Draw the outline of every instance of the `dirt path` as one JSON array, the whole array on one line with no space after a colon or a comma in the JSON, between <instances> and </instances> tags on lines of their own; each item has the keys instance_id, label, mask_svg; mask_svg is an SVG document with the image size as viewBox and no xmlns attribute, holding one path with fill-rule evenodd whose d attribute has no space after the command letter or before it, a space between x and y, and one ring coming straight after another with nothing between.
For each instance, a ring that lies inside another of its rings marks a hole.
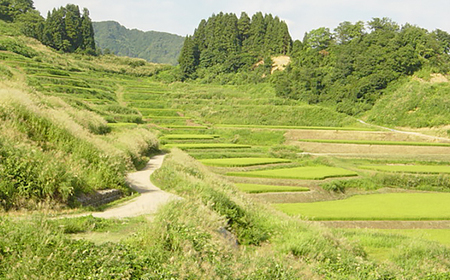
<instances>
[{"instance_id":1,"label":"dirt path","mask_svg":"<svg viewBox=\"0 0 450 280\"><path fill-rule=\"evenodd\" d=\"M119 218L134 217L149 214L154 214L158 208L160 206L174 199L181 199L177 196L163 191L156 187L150 180L150 175L157 169L161 167L165 155L157 155L150 160L145 168L140 171L128 174L127 181L132 189L134 189L141 194L137 197L125 203L127 204L120 205L114 208L108 209L103 212L96 212L92 213L93 217L108 218Z\"/></svg>"},{"instance_id":2,"label":"dirt path","mask_svg":"<svg viewBox=\"0 0 450 280\"><path fill-rule=\"evenodd\" d=\"M442 141L448 141L449 139L444 137L440 137L436 136L428 135L421 133L417 132L403 131L386 127L381 126L368 123L360 119L358 119L359 122L365 125L366 125L379 128L390 131L395 133L409 135L423 137L435 140Z\"/></svg>"}]
</instances>

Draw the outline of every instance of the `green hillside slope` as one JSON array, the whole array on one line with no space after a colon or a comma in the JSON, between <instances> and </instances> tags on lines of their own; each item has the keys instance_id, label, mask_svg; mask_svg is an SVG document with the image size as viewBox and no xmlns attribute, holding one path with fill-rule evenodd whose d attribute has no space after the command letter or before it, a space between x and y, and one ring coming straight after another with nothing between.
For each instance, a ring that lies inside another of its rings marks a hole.
<instances>
[{"instance_id":1,"label":"green hillside slope","mask_svg":"<svg viewBox=\"0 0 450 280\"><path fill-rule=\"evenodd\" d=\"M448 125L450 122L450 84L444 76L440 75L435 75L435 77L441 77L441 79L431 79L428 81L412 78L396 89L391 93L387 94L376 103L372 109L367 114L367 120L373 122L384 125L392 126L413 127L411 128L430 127Z\"/></svg>"},{"instance_id":2,"label":"green hillside slope","mask_svg":"<svg viewBox=\"0 0 450 280\"><path fill-rule=\"evenodd\" d=\"M142 58L150 62L159 63L170 64L174 65L177 64L177 59L184 41L183 37L177 35L161 32L152 31L144 32L136 29L130 30L116 22L112 21L107 21L103 22L94 22L93 24L95 35L95 40L98 47L103 50L110 49L115 55Z\"/></svg>"}]
</instances>

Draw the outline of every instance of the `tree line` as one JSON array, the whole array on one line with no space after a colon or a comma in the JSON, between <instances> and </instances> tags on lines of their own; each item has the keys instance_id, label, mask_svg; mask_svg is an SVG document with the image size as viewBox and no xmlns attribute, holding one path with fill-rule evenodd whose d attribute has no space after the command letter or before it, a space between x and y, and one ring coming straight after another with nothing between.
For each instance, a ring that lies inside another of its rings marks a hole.
<instances>
[{"instance_id":1,"label":"tree line","mask_svg":"<svg viewBox=\"0 0 450 280\"><path fill-rule=\"evenodd\" d=\"M202 20L192 36L187 36L179 57L179 63L183 79L190 78L195 78L202 75L202 71L221 73L233 73L243 70L248 70L256 64L260 60L271 55L280 54L287 54L291 51L292 45L292 41L286 23L275 17L270 14L263 15L261 12L255 14L250 18L244 11L239 18L234 13L220 13L212 16L206 20Z\"/></svg>"},{"instance_id":2,"label":"tree line","mask_svg":"<svg viewBox=\"0 0 450 280\"><path fill-rule=\"evenodd\" d=\"M292 63L284 73L278 73L273 79L277 94L284 97L303 100L311 104L324 103L334 106L339 111L354 115L369 109L383 93L387 87L404 77L415 73L423 69L438 73L447 73L450 69L449 53L450 49L450 36L447 32L440 30L430 32L423 28L410 24L400 25L388 18L374 18L366 24L361 21L355 23L345 22L340 24L332 31L324 27L313 30L307 33L302 41L295 41L290 54L292 58Z\"/></svg>"},{"instance_id":3,"label":"tree line","mask_svg":"<svg viewBox=\"0 0 450 280\"><path fill-rule=\"evenodd\" d=\"M88 9L84 8L82 13L77 5L67 4L65 7L55 8L47 13L47 18L43 18L35 8L32 0L0 0L0 19L7 22L13 22L17 24L24 35L35 38L44 44L60 51L67 52L77 52L91 54L96 54L96 49L94 37L94 31Z\"/></svg>"}]
</instances>

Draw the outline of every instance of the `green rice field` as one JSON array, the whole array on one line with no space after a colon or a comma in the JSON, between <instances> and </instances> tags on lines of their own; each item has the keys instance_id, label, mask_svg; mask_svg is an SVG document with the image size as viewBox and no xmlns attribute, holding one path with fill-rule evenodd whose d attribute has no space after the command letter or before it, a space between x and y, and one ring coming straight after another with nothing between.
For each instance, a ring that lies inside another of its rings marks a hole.
<instances>
[{"instance_id":1,"label":"green rice field","mask_svg":"<svg viewBox=\"0 0 450 280\"><path fill-rule=\"evenodd\" d=\"M328 178L339 177L344 177L357 176L357 173L346 169L334 167L322 166L308 166L306 167L300 167L280 169L266 170L251 171L243 172L230 172L225 175L229 176L250 177L268 178L291 179L319 180Z\"/></svg>"},{"instance_id":2,"label":"green rice field","mask_svg":"<svg viewBox=\"0 0 450 280\"><path fill-rule=\"evenodd\" d=\"M270 164L283 163L288 163L292 161L286 159L272 158L226 158L224 159L207 159L199 160L205 165L211 166L226 167L240 167L260 165Z\"/></svg>"},{"instance_id":3,"label":"green rice field","mask_svg":"<svg viewBox=\"0 0 450 280\"><path fill-rule=\"evenodd\" d=\"M430 165L363 165L358 168L380 171L389 172L395 172L414 173L435 174L446 173L450 173L450 166L440 165L434 165L436 166Z\"/></svg>"},{"instance_id":4,"label":"green rice field","mask_svg":"<svg viewBox=\"0 0 450 280\"><path fill-rule=\"evenodd\" d=\"M268 185L254 184L249 184L239 183L235 185L238 187L239 191L240 190L247 193L260 193L281 192L303 192L308 191L311 189L305 187L285 186Z\"/></svg>"},{"instance_id":5,"label":"green rice field","mask_svg":"<svg viewBox=\"0 0 450 280\"><path fill-rule=\"evenodd\" d=\"M321 220L450 220L450 193L392 193L387 194L358 195L342 200L308 203L291 203L275 204L276 208L290 215L300 215L310 219Z\"/></svg>"}]
</instances>

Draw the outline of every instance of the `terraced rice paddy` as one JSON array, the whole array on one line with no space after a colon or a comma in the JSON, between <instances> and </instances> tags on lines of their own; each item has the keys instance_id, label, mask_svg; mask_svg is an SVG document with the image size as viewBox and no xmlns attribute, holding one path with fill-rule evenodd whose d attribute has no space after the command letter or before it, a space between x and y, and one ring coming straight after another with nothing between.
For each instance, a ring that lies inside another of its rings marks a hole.
<instances>
[{"instance_id":1,"label":"terraced rice paddy","mask_svg":"<svg viewBox=\"0 0 450 280\"><path fill-rule=\"evenodd\" d=\"M268 185L254 184L249 184L239 183L235 185L238 187L239 191L240 190L247 193L260 193L281 192L303 192L308 191L311 189L305 187L285 186Z\"/></svg>"},{"instance_id":2,"label":"terraced rice paddy","mask_svg":"<svg viewBox=\"0 0 450 280\"><path fill-rule=\"evenodd\" d=\"M249 177L268 178L291 179L314 180L322 180L327 178L340 177L346 177L357 176L358 174L352 171L345 169L336 167L320 166L310 166L306 167L300 167L280 169L264 170L255 171L239 172L230 172L225 175L232 176Z\"/></svg>"},{"instance_id":3,"label":"terraced rice paddy","mask_svg":"<svg viewBox=\"0 0 450 280\"><path fill-rule=\"evenodd\" d=\"M271 158L227 158L225 159L204 159L199 161L203 163L203 164L211 166L226 167L240 167L271 164L282 163L288 163L292 161L287 159Z\"/></svg>"},{"instance_id":4,"label":"terraced rice paddy","mask_svg":"<svg viewBox=\"0 0 450 280\"><path fill-rule=\"evenodd\" d=\"M321 220L450 220L450 193L391 193L389 194L357 195L343 200L309 203L275 204L276 208L290 215L300 215L310 219Z\"/></svg>"},{"instance_id":5,"label":"terraced rice paddy","mask_svg":"<svg viewBox=\"0 0 450 280\"><path fill-rule=\"evenodd\" d=\"M433 174L450 173L450 166L444 165L446 166L436 165L363 165L358 168L388 172L410 173L427 174Z\"/></svg>"}]
</instances>

